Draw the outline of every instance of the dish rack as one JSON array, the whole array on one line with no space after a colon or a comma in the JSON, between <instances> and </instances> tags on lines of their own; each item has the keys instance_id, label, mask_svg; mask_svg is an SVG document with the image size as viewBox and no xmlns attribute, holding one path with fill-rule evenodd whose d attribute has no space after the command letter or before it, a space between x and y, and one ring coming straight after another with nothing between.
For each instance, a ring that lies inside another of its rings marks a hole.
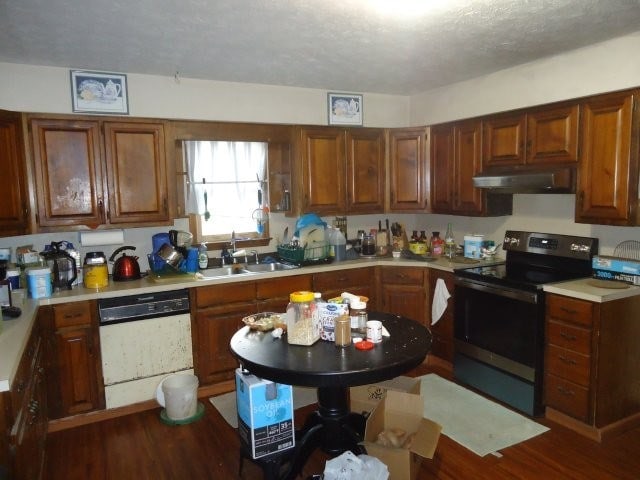
<instances>
[{"instance_id":1,"label":"dish rack","mask_svg":"<svg viewBox=\"0 0 640 480\"><path fill-rule=\"evenodd\" d=\"M289 244L281 244L277 246L277 253L280 260L300 266L324 263L330 262L329 255L330 246L327 244L311 247L302 247Z\"/></svg>"}]
</instances>

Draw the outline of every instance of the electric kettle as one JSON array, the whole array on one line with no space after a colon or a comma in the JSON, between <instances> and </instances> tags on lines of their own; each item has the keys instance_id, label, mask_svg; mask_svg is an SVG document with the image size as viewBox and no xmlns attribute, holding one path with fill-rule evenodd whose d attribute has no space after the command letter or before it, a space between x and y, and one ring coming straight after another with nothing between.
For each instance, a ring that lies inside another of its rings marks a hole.
<instances>
[{"instance_id":1,"label":"electric kettle","mask_svg":"<svg viewBox=\"0 0 640 480\"><path fill-rule=\"evenodd\" d=\"M128 250L134 250L137 248L133 246L124 246L115 250L109 259L112 263L115 260L112 271L112 277L114 281L127 281L141 278L140 268L138 262L138 256L128 256L125 252L118 259L114 259L118 253Z\"/></svg>"}]
</instances>

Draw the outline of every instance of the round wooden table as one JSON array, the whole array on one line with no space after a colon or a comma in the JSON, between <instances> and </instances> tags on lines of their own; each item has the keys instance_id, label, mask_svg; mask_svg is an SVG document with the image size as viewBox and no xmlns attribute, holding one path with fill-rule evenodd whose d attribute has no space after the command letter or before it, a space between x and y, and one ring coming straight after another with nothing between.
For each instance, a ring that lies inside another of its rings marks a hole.
<instances>
[{"instance_id":1,"label":"round wooden table","mask_svg":"<svg viewBox=\"0 0 640 480\"><path fill-rule=\"evenodd\" d=\"M293 479L298 475L307 459L317 447L332 455L337 455L349 449L357 453L362 450L358 444L363 440L366 418L360 413L349 411L348 387L374 383L394 378L421 364L425 358L431 345L431 333L425 326L407 318L385 313L369 312L369 320L380 320L390 335L370 351L357 350L354 345L344 348L336 347L334 343L320 340L311 346L289 345L285 335L280 339L272 337L271 332L256 332L244 327L234 334L230 343L231 351L238 359L244 369L259 377L283 384L316 387L318 394L318 409L308 417L303 428L296 432L296 448L286 456L278 455L274 466L266 459L261 461L266 478L280 478ZM281 461L289 461L289 468L282 473Z\"/></svg>"}]
</instances>

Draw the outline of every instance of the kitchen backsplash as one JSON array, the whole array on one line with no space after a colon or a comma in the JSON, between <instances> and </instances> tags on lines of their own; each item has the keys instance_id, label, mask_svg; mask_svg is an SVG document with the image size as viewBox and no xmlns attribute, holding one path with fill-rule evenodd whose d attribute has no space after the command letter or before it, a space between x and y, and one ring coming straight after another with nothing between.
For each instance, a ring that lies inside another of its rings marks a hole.
<instances>
[{"instance_id":1,"label":"kitchen backsplash","mask_svg":"<svg viewBox=\"0 0 640 480\"><path fill-rule=\"evenodd\" d=\"M469 233L482 234L487 239L492 239L499 243L507 229L557 233L600 238L600 254L606 255L611 254L616 245L625 240L640 239L640 227L616 227L575 223L573 219L575 195L568 194L548 195L514 195L513 216L483 218L429 214L388 214L347 216L348 238L355 238L358 229L368 231L372 228L377 228L380 220L384 226L386 220L403 224L410 235L412 230L425 230L428 236L435 230L443 234L448 222L452 222L456 240L461 244L464 235ZM177 219L172 227L136 228L124 229L124 244L100 246L84 247L80 244L78 232L52 233L0 238L0 247L11 247L13 251L13 261L15 261L15 247L32 244L36 250L40 251L53 241L66 240L72 242L84 259L84 254L89 251L103 251L108 258L121 245L131 245L136 247L135 255L139 257L140 266L145 271L147 267L146 255L152 251L151 238L153 234L167 231L171 228L182 230L188 230L188 221L184 219ZM272 240L269 246L256 249L261 253L275 251L277 243L281 240L285 227L289 227L290 235L295 228L296 218L286 218L283 214L271 213L269 227ZM330 225L335 217L322 217ZM209 256L217 256L220 252L212 251Z\"/></svg>"}]
</instances>

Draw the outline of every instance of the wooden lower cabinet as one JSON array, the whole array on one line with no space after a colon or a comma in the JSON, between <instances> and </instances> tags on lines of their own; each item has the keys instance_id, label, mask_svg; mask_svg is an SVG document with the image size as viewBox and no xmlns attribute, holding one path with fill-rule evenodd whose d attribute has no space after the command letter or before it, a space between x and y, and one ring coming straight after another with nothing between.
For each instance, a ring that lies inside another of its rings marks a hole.
<instances>
[{"instance_id":1,"label":"wooden lower cabinet","mask_svg":"<svg viewBox=\"0 0 640 480\"><path fill-rule=\"evenodd\" d=\"M19 365L11 390L0 394L0 424L2 431L0 438L0 472L5 468L10 479L19 480L30 480L40 478L44 461L45 445L47 429L47 396L45 386L44 344L40 325L36 321Z\"/></svg>"},{"instance_id":2,"label":"wooden lower cabinet","mask_svg":"<svg viewBox=\"0 0 640 480\"><path fill-rule=\"evenodd\" d=\"M367 310L376 310L378 306L376 294L375 267L365 267L363 268L348 269L317 273L313 275L313 290L321 293L325 301L339 296L344 292L367 297L369 301L367 305Z\"/></svg>"},{"instance_id":3,"label":"wooden lower cabinet","mask_svg":"<svg viewBox=\"0 0 640 480\"><path fill-rule=\"evenodd\" d=\"M428 269L429 281L429 293L427 305L428 311L427 316L432 334L432 345L430 354L448 362L453 362L454 348L453 336L454 328L454 274L450 272L434 269ZM446 309L438 321L432 325L432 314L431 310L433 303L436 285L439 278L444 281L446 288L451 296L448 300Z\"/></svg>"},{"instance_id":4,"label":"wooden lower cabinet","mask_svg":"<svg viewBox=\"0 0 640 480\"><path fill-rule=\"evenodd\" d=\"M603 436L625 428L626 423L640 421L640 347L637 340L640 336L640 324L637 320L637 313L640 309L640 296L599 303L548 293L546 303L546 332L544 400L549 418L562 421L600 441Z\"/></svg>"},{"instance_id":5,"label":"wooden lower cabinet","mask_svg":"<svg viewBox=\"0 0 640 480\"><path fill-rule=\"evenodd\" d=\"M379 293L380 302L379 309L383 312L397 314L417 321L425 325L429 324L426 313L426 300L428 276L428 270L421 267L407 267L381 266L380 270Z\"/></svg>"},{"instance_id":6,"label":"wooden lower cabinet","mask_svg":"<svg viewBox=\"0 0 640 480\"><path fill-rule=\"evenodd\" d=\"M102 374L97 307L95 301L89 301L55 305L50 308L50 315L45 311L50 307L42 307L43 313L48 318L45 322L47 326L47 352L49 371L47 386L49 399L49 415L51 419L61 418L105 408L104 389Z\"/></svg>"}]
</instances>

